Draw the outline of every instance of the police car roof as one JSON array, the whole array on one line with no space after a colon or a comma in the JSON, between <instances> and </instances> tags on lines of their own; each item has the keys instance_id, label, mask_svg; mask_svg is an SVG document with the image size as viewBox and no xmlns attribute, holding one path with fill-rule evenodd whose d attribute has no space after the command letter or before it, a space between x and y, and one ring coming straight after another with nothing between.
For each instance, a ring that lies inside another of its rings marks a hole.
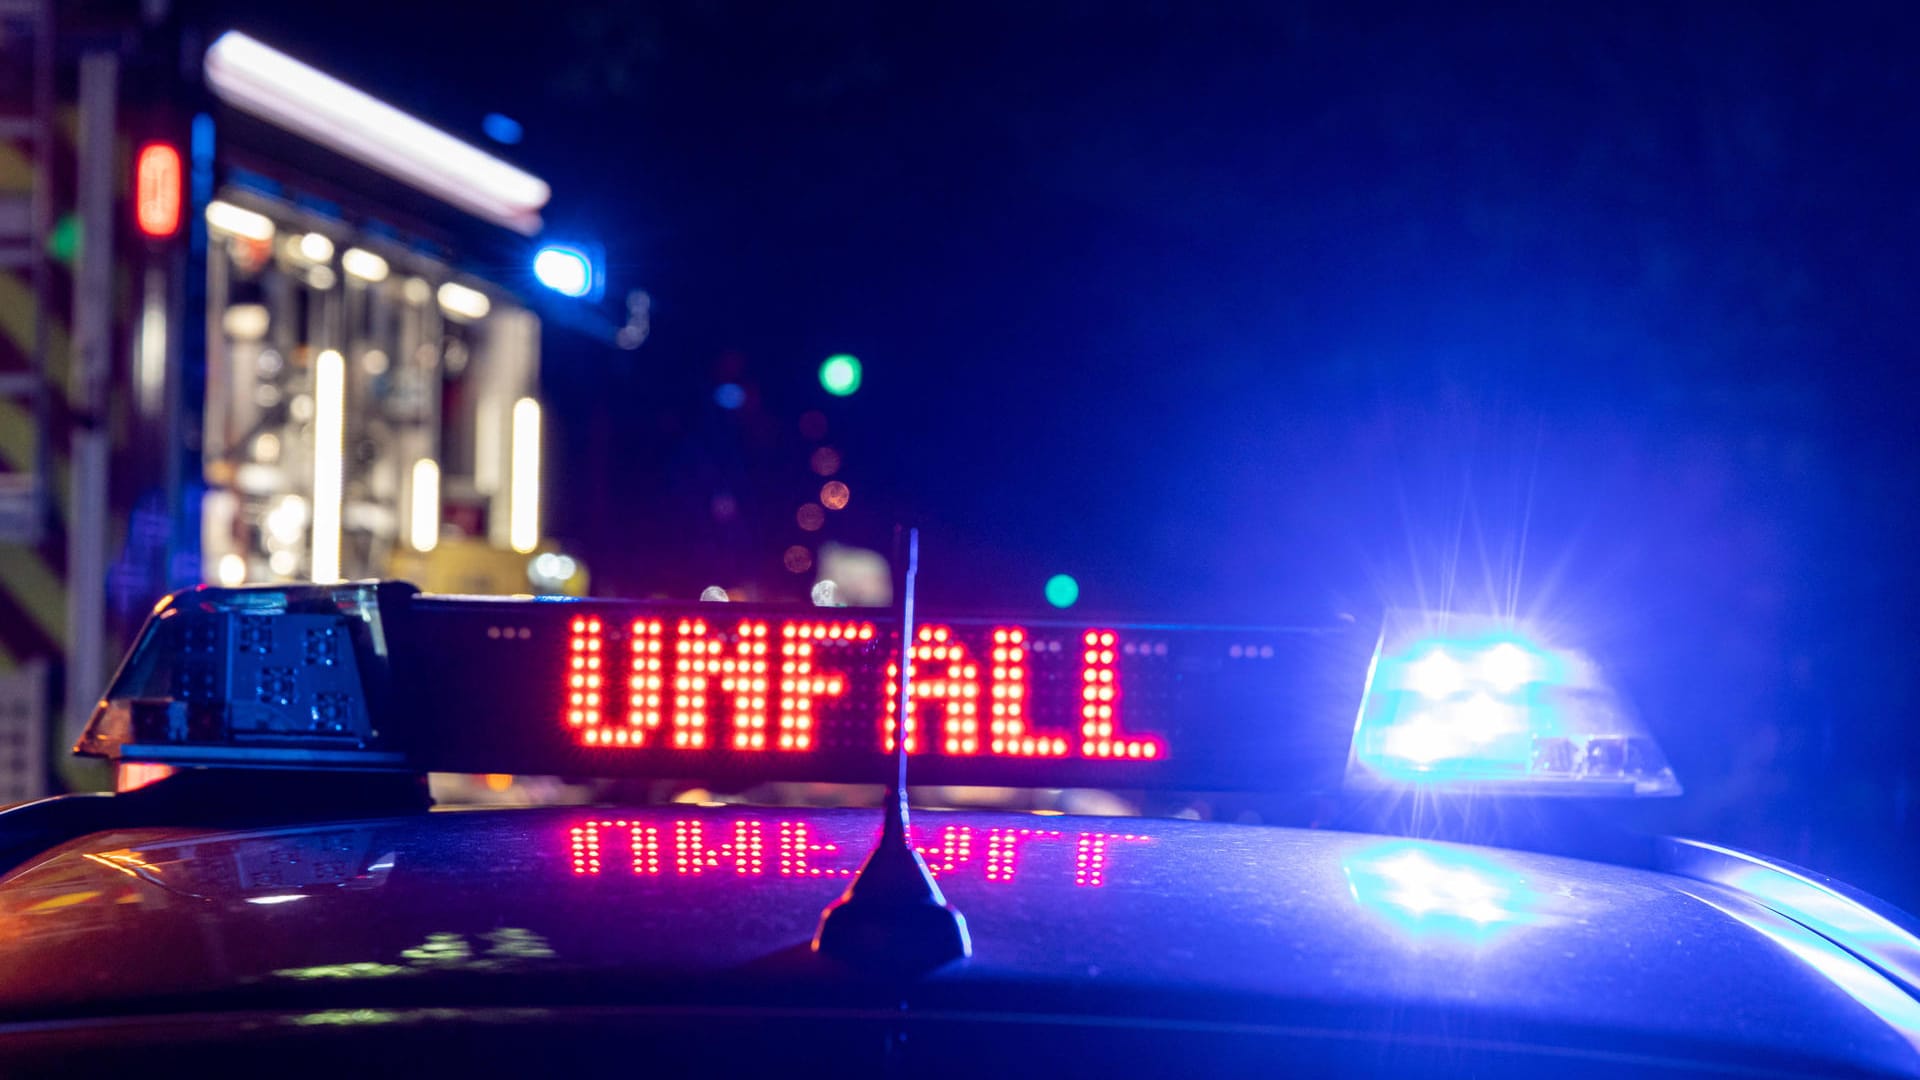
<instances>
[{"instance_id":1,"label":"police car roof","mask_svg":"<svg viewBox=\"0 0 1920 1080\"><path fill-rule=\"evenodd\" d=\"M1535 854L1336 832L1169 821L921 812L913 836L950 899L965 911L978 944L974 957L899 992L876 990L804 950L822 906L838 892L875 835L872 812L675 807L474 811L246 832L146 829L93 834L50 851L0 882L0 1016L18 1023L150 1011L276 1010L309 1018L424 1007L756 1007L832 1018L869 1005L905 1016L984 1016L1011 1023L1142 1025L1264 1034L1356 1052L1369 1041L1500 1046L1612 1067L1668 1061L1826 1072L1920 1070L1914 1002L1850 954L1731 888L1672 875Z\"/></svg>"}]
</instances>

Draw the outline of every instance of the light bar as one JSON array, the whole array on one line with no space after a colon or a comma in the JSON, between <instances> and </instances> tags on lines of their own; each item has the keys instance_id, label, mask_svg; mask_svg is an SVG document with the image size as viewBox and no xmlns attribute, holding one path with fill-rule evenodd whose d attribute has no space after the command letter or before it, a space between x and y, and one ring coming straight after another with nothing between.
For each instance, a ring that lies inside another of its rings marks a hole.
<instances>
[{"instance_id":1,"label":"light bar","mask_svg":"<svg viewBox=\"0 0 1920 1080\"><path fill-rule=\"evenodd\" d=\"M1661 751L1585 655L1549 644L1542 634L1508 620L1392 612L1380 642L1356 725L1348 772L1349 786L1484 789L1505 787L1519 793L1586 795L1672 795L1681 790Z\"/></svg>"},{"instance_id":2,"label":"light bar","mask_svg":"<svg viewBox=\"0 0 1920 1080\"><path fill-rule=\"evenodd\" d=\"M160 606L122 668L78 749L123 760L178 765L392 768L459 772L684 778L745 783L766 781L873 782L885 773L903 646L885 609L778 608L737 603L427 597L399 584L189 589ZM1328 792L1339 786L1352 703L1372 642L1353 626L1247 629L923 616L906 653L916 669L905 730L916 777L928 784ZM354 642L353 685L343 685L340 646ZM366 721L315 729L316 715L337 722L364 714Z\"/></svg>"},{"instance_id":3,"label":"light bar","mask_svg":"<svg viewBox=\"0 0 1920 1080\"><path fill-rule=\"evenodd\" d=\"M338 351L329 349L319 353L316 359L314 382L313 516L311 526L311 549L310 572L314 582L329 583L340 579L340 560L344 440L345 374L344 359Z\"/></svg>"},{"instance_id":4,"label":"light bar","mask_svg":"<svg viewBox=\"0 0 1920 1080\"><path fill-rule=\"evenodd\" d=\"M521 398L514 403L512 414L511 468L509 493L509 544L515 551L523 554L530 553L538 546L539 538L541 407L533 398Z\"/></svg>"},{"instance_id":5,"label":"light bar","mask_svg":"<svg viewBox=\"0 0 1920 1080\"><path fill-rule=\"evenodd\" d=\"M487 220L530 236L540 228L539 212L551 196L544 181L355 88L237 31L222 34L207 50L204 66L209 87L225 102L288 129Z\"/></svg>"}]
</instances>

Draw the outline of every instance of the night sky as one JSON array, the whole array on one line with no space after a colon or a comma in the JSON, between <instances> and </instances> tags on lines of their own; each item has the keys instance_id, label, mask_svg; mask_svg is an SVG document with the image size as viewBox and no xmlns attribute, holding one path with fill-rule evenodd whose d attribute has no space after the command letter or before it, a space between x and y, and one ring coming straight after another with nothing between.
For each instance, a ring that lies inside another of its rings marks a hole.
<instances>
[{"instance_id":1,"label":"night sky","mask_svg":"<svg viewBox=\"0 0 1920 1080\"><path fill-rule=\"evenodd\" d=\"M1270 622L1375 616L1388 604L1512 608L1574 628L1617 669L1674 760L1690 795L1652 812L1651 824L1775 852L1916 905L1916 692L1914 293L1920 282L1920 142L1913 122L1920 29L1897 7L1450 5L969 4L923 11L896 4L601 3L534 5L509 18L466 5L356 2L234 15L235 25L478 141L481 116L502 111L526 124L525 143L499 151L554 182L551 227L606 243L613 289L645 288L654 300L654 337L632 354L549 340L551 527L587 556L602 592L691 595L706 583L802 596L780 553L821 538L882 547L895 520L924 526L930 602L1031 611L1049 574L1075 574L1089 612ZM817 488L799 418L821 408L854 500L820 535L800 531L793 513ZM865 362L866 385L844 402L821 393L814 369L840 350ZM737 412L712 399L725 380L749 391Z\"/></svg>"}]
</instances>

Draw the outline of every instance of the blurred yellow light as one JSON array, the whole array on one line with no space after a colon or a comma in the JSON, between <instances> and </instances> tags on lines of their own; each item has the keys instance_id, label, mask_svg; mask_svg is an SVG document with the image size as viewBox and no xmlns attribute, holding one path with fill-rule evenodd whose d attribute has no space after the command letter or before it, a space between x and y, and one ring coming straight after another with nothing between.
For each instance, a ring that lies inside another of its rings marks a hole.
<instances>
[{"instance_id":1,"label":"blurred yellow light","mask_svg":"<svg viewBox=\"0 0 1920 1080\"><path fill-rule=\"evenodd\" d=\"M378 255L363 249L350 247L341 255L341 265L347 274L370 283L377 283L385 280L389 274L389 266L386 260Z\"/></svg>"},{"instance_id":2,"label":"blurred yellow light","mask_svg":"<svg viewBox=\"0 0 1920 1080\"><path fill-rule=\"evenodd\" d=\"M324 263L331 259L334 251L334 245L329 238L318 233L307 233L300 238L298 244L299 253L307 260L318 263Z\"/></svg>"},{"instance_id":3,"label":"blurred yellow light","mask_svg":"<svg viewBox=\"0 0 1920 1080\"><path fill-rule=\"evenodd\" d=\"M220 556L217 565L217 577L220 584L229 587L239 586L245 582L247 574L247 567L245 558L237 553L229 552Z\"/></svg>"},{"instance_id":4,"label":"blurred yellow light","mask_svg":"<svg viewBox=\"0 0 1920 1080\"><path fill-rule=\"evenodd\" d=\"M212 228L248 239L264 243L272 240L276 231L273 222L263 215L220 200L214 200L208 204L205 212L206 220Z\"/></svg>"},{"instance_id":5,"label":"blurred yellow light","mask_svg":"<svg viewBox=\"0 0 1920 1080\"><path fill-rule=\"evenodd\" d=\"M490 311L490 302L486 295L474 289L452 282L441 284L437 292L437 298L441 307L450 314L477 321L486 317Z\"/></svg>"}]
</instances>

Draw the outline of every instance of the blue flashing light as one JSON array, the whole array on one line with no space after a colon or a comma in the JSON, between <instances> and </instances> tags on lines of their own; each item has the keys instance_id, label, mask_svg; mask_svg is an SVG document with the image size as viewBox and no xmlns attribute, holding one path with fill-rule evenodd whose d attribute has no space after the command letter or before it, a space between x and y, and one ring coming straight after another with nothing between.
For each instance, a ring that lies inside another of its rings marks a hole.
<instances>
[{"instance_id":1,"label":"blue flashing light","mask_svg":"<svg viewBox=\"0 0 1920 1080\"><path fill-rule=\"evenodd\" d=\"M1494 857L1477 852L1417 841L1396 841L1363 847L1341 858L1353 900L1411 937L1449 937L1473 944L1484 944L1504 930L1542 920L1541 901L1515 870Z\"/></svg>"},{"instance_id":2,"label":"blue flashing light","mask_svg":"<svg viewBox=\"0 0 1920 1080\"><path fill-rule=\"evenodd\" d=\"M739 384L730 382L721 385L714 390L714 401L720 407L727 410L735 410L741 407L746 401L746 391Z\"/></svg>"},{"instance_id":3,"label":"blue flashing light","mask_svg":"<svg viewBox=\"0 0 1920 1080\"><path fill-rule=\"evenodd\" d=\"M491 140L504 145L514 145L520 142L524 134L522 125L514 119L499 113L489 113L482 120L482 130Z\"/></svg>"},{"instance_id":4,"label":"blue flashing light","mask_svg":"<svg viewBox=\"0 0 1920 1080\"><path fill-rule=\"evenodd\" d=\"M1359 786L1403 785L1480 787L1517 785L1532 793L1677 795L1679 788L1659 749L1583 655L1546 645L1538 636L1507 621L1419 618L1412 632L1399 632L1392 623L1409 623L1407 616L1393 616L1376 656L1358 717L1348 771L1348 783Z\"/></svg>"},{"instance_id":5,"label":"blue flashing light","mask_svg":"<svg viewBox=\"0 0 1920 1080\"><path fill-rule=\"evenodd\" d=\"M190 158L195 168L211 168L213 161L215 132L213 119L209 114L199 113L194 116L190 125L190 137L189 146Z\"/></svg>"},{"instance_id":6,"label":"blue flashing light","mask_svg":"<svg viewBox=\"0 0 1920 1080\"><path fill-rule=\"evenodd\" d=\"M545 286L568 297L578 298L587 296L593 290L595 274L592 259L578 247L554 244L542 247L535 256L533 267L535 277Z\"/></svg>"}]
</instances>

